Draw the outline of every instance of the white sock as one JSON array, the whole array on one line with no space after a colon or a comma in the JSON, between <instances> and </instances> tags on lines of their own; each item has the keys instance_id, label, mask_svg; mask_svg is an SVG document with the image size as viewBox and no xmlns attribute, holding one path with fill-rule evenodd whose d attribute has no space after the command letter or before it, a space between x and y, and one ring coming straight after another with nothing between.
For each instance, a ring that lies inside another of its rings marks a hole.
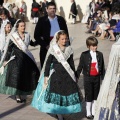
<instances>
[{"instance_id":1,"label":"white sock","mask_svg":"<svg viewBox=\"0 0 120 120\"><path fill-rule=\"evenodd\" d=\"M38 21L38 17L36 17L36 24Z\"/></svg>"},{"instance_id":2,"label":"white sock","mask_svg":"<svg viewBox=\"0 0 120 120\"><path fill-rule=\"evenodd\" d=\"M34 16L34 20L33 23L37 22L36 21L36 18Z\"/></svg>"},{"instance_id":3,"label":"white sock","mask_svg":"<svg viewBox=\"0 0 120 120\"><path fill-rule=\"evenodd\" d=\"M34 22L35 23L39 22L38 21L38 17L33 18L35 19Z\"/></svg>"},{"instance_id":4,"label":"white sock","mask_svg":"<svg viewBox=\"0 0 120 120\"><path fill-rule=\"evenodd\" d=\"M96 105L96 101L95 99L92 103L92 115L95 115L95 109Z\"/></svg>"},{"instance_id":5,"label":"white sock","mask_svg":"<svg viewBox=\"0 0 120 120\"><path fill-rule=\"evenodd\" d=\"M86 115L89 116L91 115L91 108L92 102L86 102Z\"/></svg>"},{"instance_id":6,"label":"white sock","mask_svg":"<svg viewBox=\"0 0 120 120\"><path fill-rule=\"evenodd\" d=\"M57 114L58 118L58 120L63 120L63 116L61 114Z\"/></svg>"},{"instance_id":7,"label":"white sock","mask_svg":"<svg viewBox=\"0 0 120 120\"><path fill-rule=\"evenodd\" d=\"M73 18L73 22L75 25L75 18Z\"/></svg>"}]
</instances>

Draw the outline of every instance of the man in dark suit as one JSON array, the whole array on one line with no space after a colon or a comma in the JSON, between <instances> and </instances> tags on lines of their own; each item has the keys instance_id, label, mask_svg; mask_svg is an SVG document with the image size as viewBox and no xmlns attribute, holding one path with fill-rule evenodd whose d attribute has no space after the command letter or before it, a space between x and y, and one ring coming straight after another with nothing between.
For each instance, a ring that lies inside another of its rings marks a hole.
<instances>
[{"instance_id":1,"label":"man in dark suit","mask_svg":"<svg viewBox=\"0 0 120 120\"><path fill-rule=\"evenodd\" d=\"M73 19L73 22L75 25L77 12L76 4L74 0L71 0L72 3L70 11L71 14Z\"/></svg>"},{"instance_id":2,"label":"man in dark suit","mask_svg":"<svg viewBox=\"0 0 120 120\"><path fill-rule=\"evenodd\" d=\"M47 11L48 15L45 16L40 18L39 19L35 29L34 36L35 39L37 43L41 46L40 51L40 58L41 66L42 68L46 55L47 51L49 47L50 42L52 39L55 33L60 30L65 30L67 33L68 35L68 31L66 23L63 17L59 16L58 17L55 13L56 11L56 7L55 3L51 2L49 2L47 6Z\"/></svg>"}]
</instances>

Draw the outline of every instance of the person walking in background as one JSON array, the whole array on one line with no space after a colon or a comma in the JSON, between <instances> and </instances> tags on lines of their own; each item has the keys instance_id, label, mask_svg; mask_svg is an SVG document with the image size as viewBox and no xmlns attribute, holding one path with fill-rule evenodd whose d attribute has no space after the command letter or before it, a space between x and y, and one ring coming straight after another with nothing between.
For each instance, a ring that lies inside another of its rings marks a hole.
<instances>
[{"instance_id":1,"label":"person walking in background","mask_svg":"<svg viewBox=\"0 0 120 120\"><path fill-rule=\"evenodd\" d=\"M44 16L47 15L47 10L46 12L48 1L44 0L44 2L42 4L42 9Z\"/></svg>"},{"instance_id":2,"label":"person walking in background","mask_svg":"<svg viewBox=\"0 0 120 120\"><path fill-rule=\"evenodd\" d=\"M19 11L19 10L18 6L14 3L13 4L13 10L12 8L13 14L15 19L18 19Z\"/></svg>"},{"instance_id":3,"label":"person walking in background","mask_svg":"<svg viewBox=\"0 0 120 120\"><path fill-rule=\"evenodd\" d=\"M7 9L9 12L10 2L9 4L8 0L4 0L3 7Z\"/></svg>"},{"instance_id":4,"label":"person walking in background","mask_svg":"<svg viewBox=\"0 0 120 120\"><path fill-rule=\"evenodd\" d=\"M77 12L76 4L74 0L71 0L72 6L71 4L70 14L72 15L72 19L73 19L72 23L75 24L76 20Z\"/></svg>"},{"instance_id":5,"label":"person walking in background","mask_svg":"<svg viewBox=\"0 0 120 120\"><path fill-rule=\"evenodd\" d=\"M20 8L20 12L19 10L20 14L20 19L24 21L25 21L25 20L27 9L26 2L25 4L24 0L22 0L21 3L22 4Z\"/></svg>"},{"instance_id":6,"label":"person walking in background","mask_svg":"<svg viewBox=\"0 0 120 120\"><path fill-rule=\"evenodd\" d=\"M103 54L101 52L97 51L98 41L95 37L91 36L92 37L88 37L86 41L86 44L89 50L84 52L81 54L79 63L76 74L77 74L78 78L79 78L81 71L83 71L84 79L84 87L85 93L86 109L86 118L89 119L93 119L95 114L95 109L97 97L100 89L100 76L102 80L103 78L105 73L104 62Z\"/></svg>"},{"instance_id":7,"label":"person walking in background","mask_svg":"<svg viewBox=\"0 0 120 120\"><path fill-rule=\"evenodd\" d=\"M9 20L8 18L9 16L9 12L6 10L8 9L2 8L0 11L1 24L0 30L0 34L4 32L4 28L6 24Z\"/></svg>"},{"instance_id":8,"label":"person walking in background","mask_svg":"<svg viewBox=\"0 0 120 120\"><path fill-rule=\"evenodd\" d=\"M11 17L8 10L4 8L3 7L0 11L0 16L2 20L1 22L0 33L1 33L3 29L4 31L4 24L6 24L6 22L10 21L13 27L16 21L16 19L12 18Z\"/></svg>"},{"instance_id":9,"label":"person walking in background","mask_svg":"<svg viewBox=\"0 0 120 120\"><path fill-rule=\"evenodd\" d=\"M57 31L61 30L65 30L67 33L69 37L68 30L68 29L65 21L63 17L59 16L58 16L54 13L56 13L56 7L55 3L51 2L49 2L47 6L47 13L49 14L40 18L39 19L37 24L35 28L34 35L34 37L37 42L41 47L40 48L40 56L41 68L42 68L45 58L47 51L49 47L50 42Z\"/></svg>"},{"instance_id":10,"label":"person walking in background","mask_svg":"<svg viewBox=\"0 0 120 120\"><path fill-rule=\"evenodd\" d=\"M36 23L38 22L39 14L39 10L40 6L39 5L36 1L37 0L33 0L31 12L31 16L33 19L33 23L37 24Z\"/></svg>"},{"instance_id":11,"label":"person walking in background","mask_svg":"<svg viewBox=\"0 0 120 120\"><path fill-rule=\"evenodd\" d=\"M39 12L41 18L43 16L42 5L42 1L40 1L39 6Z\"/></svg>"},{"instance_id":12,"label":"person walking in background","mask_svg":"<svg viewBox=\"0 0 120 120\"><path fill-rule=\"evenodd\" d=\"M68 36L66 32L62 30L59 30L55 35L50 44L50 47L46 56L46 59L43 67L38 85L32 101L32 106L42 112L54 114L58 114L57 115L58 120L64 120L64 117L63 119L62 114L68 114L81 112L81 98L79 94L79 90L76 79L75 72L75 68L73 58L73 51L70 45L67 44L68 38Z\"/></svg>"}]
</instances>

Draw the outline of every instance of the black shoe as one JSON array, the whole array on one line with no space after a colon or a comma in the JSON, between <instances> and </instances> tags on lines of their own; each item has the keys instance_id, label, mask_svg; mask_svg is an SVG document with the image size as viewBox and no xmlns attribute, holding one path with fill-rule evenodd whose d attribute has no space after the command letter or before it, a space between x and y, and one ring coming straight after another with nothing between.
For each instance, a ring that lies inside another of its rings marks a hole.
<instances>
[{"instance_id":1,"label":"black shoe","mask_svg":"<svg viewBox=\"0 0 120 120\"><path fill-rule=\"evenodd\" d=\"M94 115L91 116L94 118Z\"/></svg>"},{"instance_id":2,"label":"black shoe","mask_svg":"<svg viewBox=\"0 0 120 120\"><path fill-rule=\"evenodd\" d=\"M22 99L22 102L26 103L26 99Z\"/></svg>"},{"instance_id":3,"label":"black shoe","mask_svg":"<svg viewBox=\"0 0 120 120\"><path fill-rule=\"evenodd\" d=\"M91 114L90 116L86 116L87 119L93 119L94 118Z\"/></svg>"},{"instance_id":4,"label":"black shoe","mask_svg":"<svg viewBox=\"0 0 120 120\"><path fill-rule=\"evenodd\" d=\"M56 114L56 118L59 120L58 116ZM65 120L64 116L63 119L64 120Z\"/></svg>"}]
</instances>

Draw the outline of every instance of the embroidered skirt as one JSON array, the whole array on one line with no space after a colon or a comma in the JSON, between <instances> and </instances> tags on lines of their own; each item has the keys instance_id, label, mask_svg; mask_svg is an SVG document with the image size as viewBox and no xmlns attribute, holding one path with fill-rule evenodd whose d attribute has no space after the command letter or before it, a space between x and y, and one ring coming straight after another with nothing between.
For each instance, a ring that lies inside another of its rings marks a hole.
<instances>
[{"instance_id":1,"label":"embroidered skirt","mask_svg":"<svg viewBox=\"0 0 120 120\"><path fill-rule=\"evenodd\" d=\"M45 90L43 89L44 79L44 73L39 81L39 83L36 90L33 98L32 103L31 105L35 108L42 112L56 114L65 114L76 113L81 111L81 105L80 96L78 91L69 95L63 95L51 92L50 87L51 87L50 85L50 81L51 81L50 79L47 87ZM67 88L66 89L67 91Z\"/></svg>"},{"instance_id":2,"label":"embroidered skirt","mask_svg":"<svg viewBox=\"0 0 120 120\"><path fill-rule=\"evenodd\" d=\"M12 87L9 87L5 85L6 79L6 75L8 66L6 66L4 70L4 72L2 76L0 73L0 93L2 94L15 95L29 95L33 93L33 91L25 92Z\"/></svg>"}]
</instances>

